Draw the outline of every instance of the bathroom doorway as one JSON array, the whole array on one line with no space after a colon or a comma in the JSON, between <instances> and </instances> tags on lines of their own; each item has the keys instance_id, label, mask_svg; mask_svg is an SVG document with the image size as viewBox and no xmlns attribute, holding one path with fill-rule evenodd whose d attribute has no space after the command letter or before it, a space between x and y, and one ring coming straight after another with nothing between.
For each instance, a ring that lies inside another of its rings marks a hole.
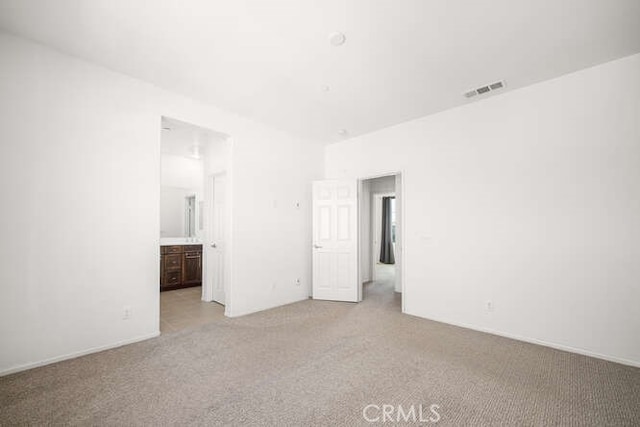
<instances>
[{"instance_id":1,"label":"bathroom doorway","mask_svg":"<svg viewBox=\"0 0 640 427\"><path fill-rule=\"evenodd\" d=\"M211 175L229 175L230 156L229 137L215 131L168 117L161 117L161 178L160 201L160 282L158 287L160 294L160 333L169 333L203 324L224 316L225 306L213 302L213 283L223 288L227 286L225 272L226 262L220 263L213 269L211 259L221 257L227 261L228 244L223 248L213 248L210 241L212 235L214 202L210 184ZM220 214L227 220L223 222L223 231L230 222L230 214L226 208L214 216L218 221ZM228 192L226 182L223 191Z\"/></svg>"}]
</instances>

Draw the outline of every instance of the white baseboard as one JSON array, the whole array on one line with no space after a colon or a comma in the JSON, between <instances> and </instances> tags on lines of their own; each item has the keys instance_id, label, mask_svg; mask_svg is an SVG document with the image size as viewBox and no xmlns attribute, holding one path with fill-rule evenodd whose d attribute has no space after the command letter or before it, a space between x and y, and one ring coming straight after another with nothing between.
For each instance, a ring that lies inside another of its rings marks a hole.
<instances>
[{"instance_id":1,"label":"white baseboard","mask_svg":"<svg viewBox=\"0 0 640 427\"><path fill-rule=\"evenodd\" d=\"M487 328L480 327L472 325L416 315L409 313L405 313L407 314L441 323L447 324L477 331L516 340L569 352L617 363L634 367L640 367L640 361L636 361L598 353L583 349L555 343L517 335Z\"/></svg>"},{"instance_id":2,"label":"white baseboard","mask_svg":"<svg viewBox=\"0 0 640 427\"><path fill-rule=\"evenodd\" d=\"M0 371L0 377L46 365L86 355L106 350L115 348L156 337L160 335L159 331L146 335L141 336L107 345L96 347L51 358L39 361L16 366L5 370Z\"/></svg>"}]
</instances>

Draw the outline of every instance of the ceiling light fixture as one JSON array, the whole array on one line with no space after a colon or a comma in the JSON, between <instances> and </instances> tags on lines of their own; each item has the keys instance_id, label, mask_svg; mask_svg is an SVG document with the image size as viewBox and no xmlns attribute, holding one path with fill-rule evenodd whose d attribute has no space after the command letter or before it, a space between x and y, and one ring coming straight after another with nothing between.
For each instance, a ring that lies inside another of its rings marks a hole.
<instances>
[{"instance_id":1,"label":"ceiling light fixture","mask_svg":"<svg viewBox=\"0 0 640 427\"><path fill-rule=\"evenodd\" d=\"M200 146L196 144L192 146L192 151L191 149L192 154L191 157L195 159L200 159L201 157L200 150Z\"/></svg>"},{"instance_id":2,"label":"ceiling light fixture","mask_svg":"<svg viewBox=\"0 0 640 427\"><path fill-rule=\"evenodd\" d=\"M339 46L343 45L346 41L346 35L340 32L334 32L329 35L329 40L330 44L336 47Z\"/></svg>"}]
</instances>

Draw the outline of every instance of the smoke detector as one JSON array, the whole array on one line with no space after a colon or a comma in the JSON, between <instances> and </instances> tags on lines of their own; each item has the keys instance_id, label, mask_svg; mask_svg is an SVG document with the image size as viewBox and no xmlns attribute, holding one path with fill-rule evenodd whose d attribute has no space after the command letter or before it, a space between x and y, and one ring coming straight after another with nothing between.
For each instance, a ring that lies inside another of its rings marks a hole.
<instances>
[{"instance_id":1,"label":"smoke detector","mask_svg":"<svg viewBox=\"0 0 640 427\"><path fill-rule=\"evenodd\" d=\"M329 35L329 40L330 44L337 47L343 45L346 41L346 37L344 33L338 32L334 32Z\"/></svg>"},{"instance_id":2,"label":"smoke detector","mask_svg":"<svg viewBox=\"0 0 640 427\"><path fill-rule=\"evenodd\" d=\"M477 95L483 95L488 93L494 91L504 88L506 86L506 82L503 80L488 84L469 91L465 92L464 95L467 98L471 98Z\"/></svg>"}]
</instances>

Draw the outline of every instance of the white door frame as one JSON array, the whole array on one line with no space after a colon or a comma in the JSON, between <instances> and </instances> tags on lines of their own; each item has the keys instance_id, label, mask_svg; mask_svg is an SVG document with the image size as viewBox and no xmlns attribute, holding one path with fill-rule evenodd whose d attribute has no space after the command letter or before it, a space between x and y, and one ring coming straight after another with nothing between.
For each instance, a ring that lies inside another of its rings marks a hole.
<instances>
[{"instance_id":1,"label":"white door frame","mask_svg":"<svg viewBox=\"0 0 640 427\"><path fill-rule=\"evenodd\" d=\"M406 204L405 199L406 178L403 170L398 170L366 176L361 176L357 178L358 182L358 196L362 198L363 188L363 182L370 179L383 177L400 175L400 189L395 188L396 200L396 212L400 207L400 213L399 217L400 221L399 228L397 223L396 233L400 236L400 244L396 246L397 250L401 252L400 262L398 266L400 270L401 294L401 310L403 314L407 311L405 309L407 297L405 282L406 273L405 272L406 259L405 244L406 217L405 208ZM358 290L359 301L362 301L362 282L361 249L361 241L360 236L362 232L361 216L359 211L358 218L358 278L359 292ZM400 194L400 200L398 200L397 194Z\"/></svg>"}]
</instances>

